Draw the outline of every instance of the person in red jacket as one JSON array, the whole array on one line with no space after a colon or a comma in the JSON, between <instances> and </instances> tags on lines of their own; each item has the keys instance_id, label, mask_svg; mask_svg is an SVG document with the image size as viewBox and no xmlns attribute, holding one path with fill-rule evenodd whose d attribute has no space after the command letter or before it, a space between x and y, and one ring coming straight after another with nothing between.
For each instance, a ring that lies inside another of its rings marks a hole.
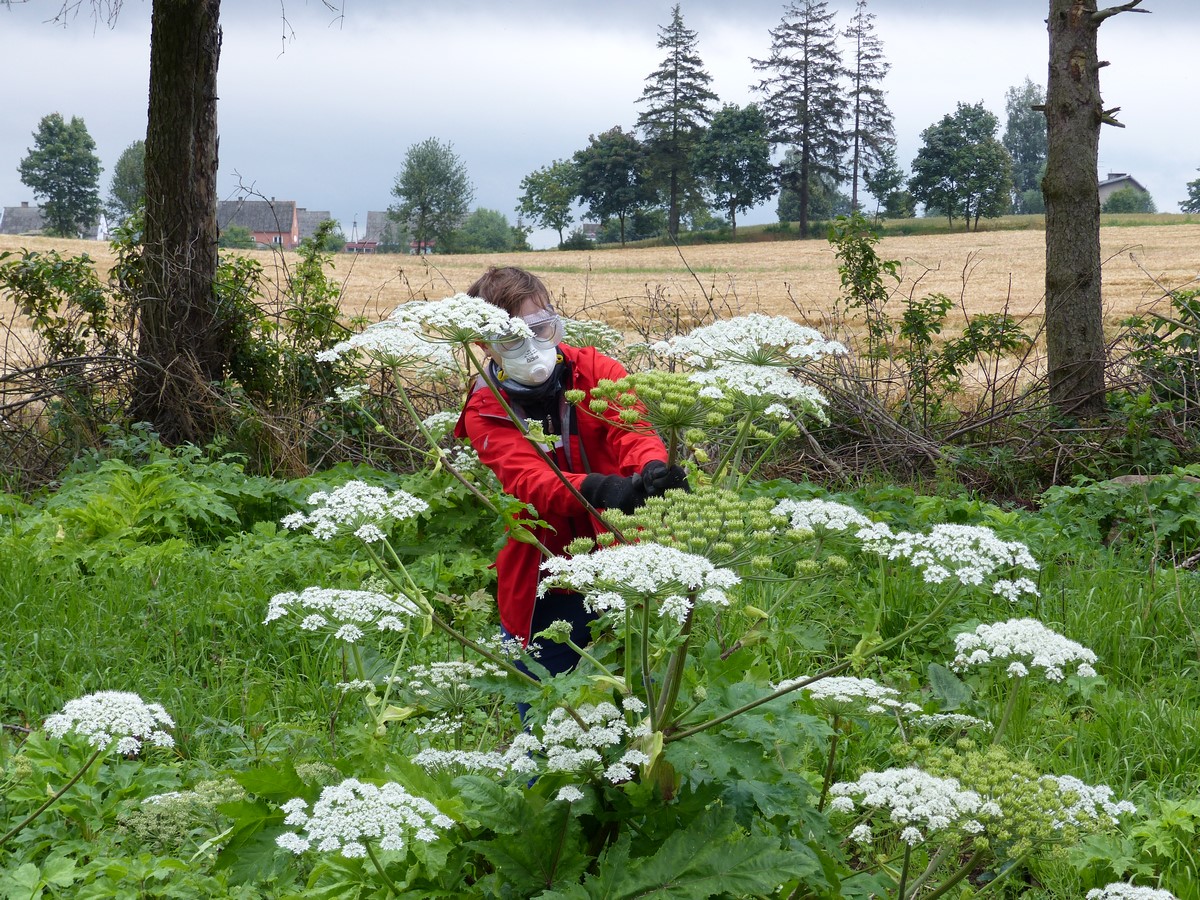
<instances>
[{"instance_id":1,"label":"person in red jacket","mask_svg":"<svg viewBox=\"0 0 1200 900\"><path fill-rule=\"evenodd\" d=\"M686 473L678 466L668 466L666 446L645 422L635 431L617 424L614 418L583 413L563 399L566 390L583 390L587 396L577 407L587 408L591 389L602 379L616 380L628 374L620 363L590 347L575 347L562 343L563 326L539 277L516 267L491 268L466 291L471 296L483 299L528 323L534 337L492 341L484 346L488 372L519 419L539 422L546 436L555 440L550 453L562 474L555 472L506 412L481 377L477 379L454 432L469 439L481 461L496 474L505 492L534 507L546 525L533 532L548 551L559 555L575 537L594 537L602 527L564 483L564 477L594 508L632 512L648 498L672 488L687 489ZM523 643L558 619L572 624L572 640L580 647L590 642L589 623L592 619L578 593L551 590L539 599L536 595L543 553L536 545L509 539L496 558L498 607L503 633ZM572 669L579 657L565 644L543 641L537 659L552 675Z\"/></svg>"}]
</instances>

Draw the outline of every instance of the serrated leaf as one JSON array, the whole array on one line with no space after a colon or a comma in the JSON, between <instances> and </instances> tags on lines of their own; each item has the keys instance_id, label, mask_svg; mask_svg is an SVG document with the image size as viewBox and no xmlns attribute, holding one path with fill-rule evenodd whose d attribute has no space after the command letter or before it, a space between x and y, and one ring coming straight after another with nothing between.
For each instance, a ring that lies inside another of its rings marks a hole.
<instances>
[{"instance_id":1,"label":"serrated leaf","mask_svg":"<svg viewBox=\"0 0 1200 900\"><path fill-rule=\"evenodd\" d=\"M928 674L932 692L939 700L942 710L949 711L957 709L972 698L973 691L971 687L960 679L949 669L937 663L931 662L928 667Z\"/></svg>"}]
</instances>

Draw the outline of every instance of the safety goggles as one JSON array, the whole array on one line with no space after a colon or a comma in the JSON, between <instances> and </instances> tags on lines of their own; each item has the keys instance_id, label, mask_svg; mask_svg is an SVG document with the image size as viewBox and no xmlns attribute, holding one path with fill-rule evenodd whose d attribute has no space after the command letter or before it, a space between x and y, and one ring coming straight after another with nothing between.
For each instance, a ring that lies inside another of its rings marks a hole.
<instances>
[{"instance_id":1,"label":"safety goggles","mask_svg":"<svg viewBox=\"0 0 1200 900\"><path fill-rule=\"evenodd\" d=\"M548 308L533 315L521 318L531 330L533 343L539 347L556 346L562 341L564 334L564 327L561 319L552 308ZM511 336L491 342L492 348L500 355L506 357L515 357L523 354L530 339L523 336Z\"/></svg>"}]
</instances>

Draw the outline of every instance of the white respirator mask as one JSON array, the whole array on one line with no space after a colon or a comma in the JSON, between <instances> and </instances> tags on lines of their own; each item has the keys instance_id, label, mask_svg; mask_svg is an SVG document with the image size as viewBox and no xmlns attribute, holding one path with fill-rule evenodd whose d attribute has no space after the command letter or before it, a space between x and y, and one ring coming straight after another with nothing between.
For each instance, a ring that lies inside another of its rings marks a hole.
<instances>
[{"instance_id":1,"label":"white respirator mask","mask_svg":"<svg viewBox=\"0 0 1200 900\"><path fill-rule=\"evenodd\" d=\"M489 348L501 358L500 369L500 380L510 379L526 386L535 387L545 383L550 377L557 363L558 357L557 347L563 338L564 332L562 321L551 307L532 316L522 318L532 332L532 337L517 336L490 342Z\"/></svg>"}]
</instances>

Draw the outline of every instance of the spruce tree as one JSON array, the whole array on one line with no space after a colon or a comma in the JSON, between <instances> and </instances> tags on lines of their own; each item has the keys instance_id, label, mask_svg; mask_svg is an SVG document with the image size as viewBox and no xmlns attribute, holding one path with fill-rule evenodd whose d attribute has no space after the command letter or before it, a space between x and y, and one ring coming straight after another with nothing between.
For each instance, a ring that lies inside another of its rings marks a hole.
<instances>
[{"instance_id":1,"label":"spruce tree","mask_svg":"<svg viewBox=\"0 0 1200 900\"><path fill-rule=\"evenodd\" d=\"M848 145L845 125L848 101L841 85L844 70L836 39L834 16L825 0L794 0L786 7L780 24L769 32L772 40L769 57L750 60L756 69L772 73L754 88L764 95L763 108L771 128L773 143L795 148L799 156L798 172L783 174L784 186L799 191L800 234L807 237L810 184L820 174L837 182L842 180L841 162Z\"/></svg>"},{"instance_id":2,"label":"spruce tree","mask_svg":"<svg viewBox=\"0 0 1200 900\"><path fill-rule=\"evenodd\" d=\"M713 116L711 105L719 98L709 87L711 79L696 51L697 33L685 27L679 5L672 7L672 22L659 30L658 48L667 50L666 56L656 70L649 75L638 103L646 105L636 121L649 153L650 179L667 200L668 231L673 240L678 234L681 208L689 196L699 191L691 170L691 153Z\"/></svg>"},{"instance_id":3,"label":"spruce tree","mask_svg":"<svg viewBox=\"0 0 1200 900\"><path fill-rule=\"evenodd\" d=\"M860 208L858 192L860 177L865 180L867 171L881 169L887 152L895 146L893 115L886 101L886 94L881 85L891 66L884 58L882 42L874 31L874 15L866 12L867 0L857 0L854 13L844 33L849 42L849 98L851 125L849 129L851 202L854 211Z\"/></svg>"}]
</instances>

